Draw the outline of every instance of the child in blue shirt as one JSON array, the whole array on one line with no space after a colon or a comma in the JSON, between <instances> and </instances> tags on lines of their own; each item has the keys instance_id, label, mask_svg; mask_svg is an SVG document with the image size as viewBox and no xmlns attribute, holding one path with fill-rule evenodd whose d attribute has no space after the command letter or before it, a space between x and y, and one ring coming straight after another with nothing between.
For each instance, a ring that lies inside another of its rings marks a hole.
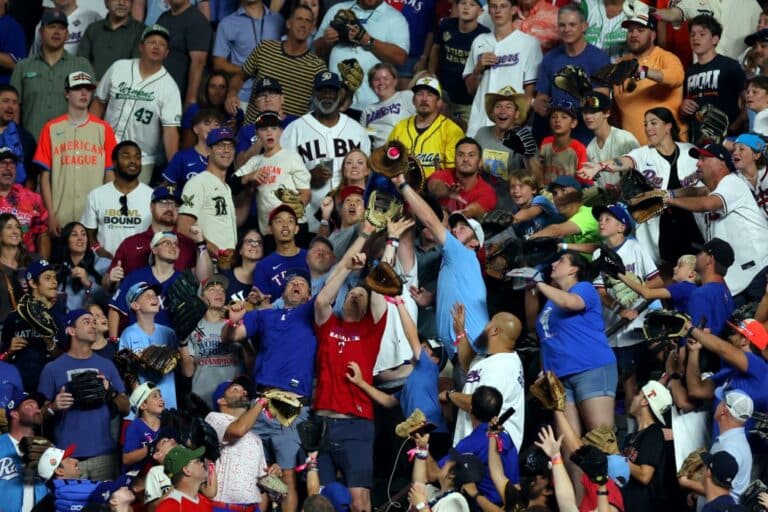
<instances>
[{"instance_id":1,"label":"child in blue shirt","mask_svg":"<svg viewBox=\"0 0 768 512\"><path fill-rule=\"evenodd\" d=\"M131 394L129 399L133 412L138 416L126 428L122 455L123 473L135 470L141 470L147 463L151 463L149 448L157 436L161 422L160 417L165 408L165 403L160 390L153 382L145 382L136 388Z\"/></svg>"},{"instance_id":2,"label":"child in blue shirt","mask_svg":"<svg viewBox=\"0 0 768 512\"><path fill-rule=\"evenodd\" d=\"M646 300L662 299L671 301L671 309L685 313L688 311L688 300L692 293L697 287L698 274L695 269L696 261L696 255L687 254L682 256L678 259L677 263L673 270L673 283L660 288L649 288L640 283L627 278L625 274L619 275L619 278L628 286Z\"/></svg>"}]
</instances>

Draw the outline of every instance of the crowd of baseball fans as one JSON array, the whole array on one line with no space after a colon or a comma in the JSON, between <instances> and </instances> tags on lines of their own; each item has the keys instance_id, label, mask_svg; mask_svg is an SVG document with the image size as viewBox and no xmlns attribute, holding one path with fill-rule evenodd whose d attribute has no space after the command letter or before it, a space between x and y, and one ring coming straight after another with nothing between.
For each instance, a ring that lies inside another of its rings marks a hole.
<instances>
[{"instance_id":1,"label":"crowd of baseball fans","mask_svg":"<svg viewBox=\"0 0 768 512\"><path fill-rule=\"evenodd\" d=\"M416 512L576 511L625 512L768 510L768 256L768 6L753 0L157 0L0 0L0 431L0 512L54 511L175 512L199 511Z\"/></svg>"}]
</instances>

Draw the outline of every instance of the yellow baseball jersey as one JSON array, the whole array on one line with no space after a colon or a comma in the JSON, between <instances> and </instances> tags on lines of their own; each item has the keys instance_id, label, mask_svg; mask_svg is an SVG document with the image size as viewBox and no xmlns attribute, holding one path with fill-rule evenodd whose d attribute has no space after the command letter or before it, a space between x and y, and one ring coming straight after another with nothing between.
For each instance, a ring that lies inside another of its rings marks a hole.
<instances>
[{"instance_id":1,"label":"yellow baseball jersey","mask_svg":"<svg viewBox=\"0 0 768 512\"><path fill-rule=\"evenodd\" d=\"M439 114L429 127L422 131L417 130L415 123L415 115L399 122L390 133L389 140L396 140L402 143L415 158L422 164L426 177L430 176L435 170L453 168L455 160L455 145L465 135L461 128L449 118Z\"/></svg>"}]
</instances>

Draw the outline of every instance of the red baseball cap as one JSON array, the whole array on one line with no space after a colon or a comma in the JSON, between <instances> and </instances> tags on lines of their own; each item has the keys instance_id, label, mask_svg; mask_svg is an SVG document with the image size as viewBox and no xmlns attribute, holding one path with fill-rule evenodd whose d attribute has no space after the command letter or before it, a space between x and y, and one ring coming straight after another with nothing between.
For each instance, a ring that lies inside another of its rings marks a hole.
<instances>
[{"instance_id":1,"label":"red baseball cap","mask_svg":"<svg viewBox=\"0 0 768 512\"><path fill-rule=\"evenodd\" d=\"M768 332L762 323L754 319L743 319L738 325L728 321L728 325L736 331L745 337L755 346L762 351L768 346Z\"/></svg>"}]
</instances>

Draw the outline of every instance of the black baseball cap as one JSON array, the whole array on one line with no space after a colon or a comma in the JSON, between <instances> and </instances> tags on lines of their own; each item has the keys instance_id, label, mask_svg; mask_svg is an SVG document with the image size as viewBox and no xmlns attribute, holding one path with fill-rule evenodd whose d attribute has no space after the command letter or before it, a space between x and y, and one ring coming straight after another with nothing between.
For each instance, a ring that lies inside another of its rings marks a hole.
<instances>
[{"instance_id":1,"label":"black baseball cap","mask_svg":"<svg viewBox=\"0 0 768 512\"><path fill-rule=\"evenodd\" d=\"M597 112L610 110L612 106L612 102L609 96L600 92L594 91L590 91L583 96L580 102L582 112Z\"/></svg>"},{"instance_id":2,"label":"black baseball cap","mask_svg":"<svg viewBox=\"0 0 768 512\"><path fill-rule=\"evenodd\" d=\"M724 163L731 173L737 172L732 159L731 154L725 147L720 144L710 143L700 147L694 147L689 150L689 156L697 160L703 157L708 158L716 158Z\"/></svg>"},{"instance_id":3,"label":"black baseball cap","mask_svg":"<svg viewBox=\"0 0 768 512\"><path fill-rule=\"evenodd\" d=\"M755 45L759 41L768 41L768 28L765 28L751 34L744 39L744 41L747 46L751 46Z\"/></svg>"},{"instance_id":4,"label":"black baseball cap","mask_svg":"<svg viewBox=\"0 0 768 512\"><path fill-rule=\"evenodd\" d=\"M273 111L265 111L260 113L254 122L255 128L278 127L282 127L282 122L278 113Z\"/></svg>"},{"instance_id":5,"label":"black baseball cap","mask_svg":"<svg viewBox=\"0 0 768 512\"><path fill-rule=\"evenodd\" d=\"M727 242L719 238L713 238L704 244L692 244L693 248L701 252L704 252L714 257L715 260L722 265L727 268L731 266L735 259L734 252L731 245Z\"/></svg>"},{"instance_id":6,"label":"black baseball cap","mask_svg":"<svg viewBox=\"0 0 768 512\"><path fill-rule=\"evenodd\" d=\"M280 83L277 79L271 77L265 76L254 83L253 89L256 94L267 91L274 92L281 94L283 93L282 87Z\"/></svg>"},{"instance_id":7,"label":"black baseball cap","mask_svg":"<svg viewBox=\"0 0 768 512\"><path fill-rule=\"evenodd\" d=\"M44 12L41 21L41 26L46 26L50 24L57 23L64 25L64 27L68 27L68 19L66 14L62 10L58 9L49 9Z\"/></svg>"},{"instance_id":8,"label":"black baseball cap","mask_svg":"<svg viewBox=\"0 0 768 512\"><path fill-rule=\"evenodd\" d=\"M732 487L733 481L738 471L739 467L737 462L731 454L725 451L713 453L701 453L702 460L711 472L712 478L719 486L729 489Z\"/></svg>"},{"instance_id":9,"label":"black baseball cap","mask_svg":"<svg viewBox=\"0 0 768 512\"><path fill-rule=\"evenodd\" d=\"M313 89L316 90L325 88L329 88L338 90L341 89L342 83L339 75L333 72L327 71L323 71L315 75L313 85Z\"/></svg>"}]
</instances>

